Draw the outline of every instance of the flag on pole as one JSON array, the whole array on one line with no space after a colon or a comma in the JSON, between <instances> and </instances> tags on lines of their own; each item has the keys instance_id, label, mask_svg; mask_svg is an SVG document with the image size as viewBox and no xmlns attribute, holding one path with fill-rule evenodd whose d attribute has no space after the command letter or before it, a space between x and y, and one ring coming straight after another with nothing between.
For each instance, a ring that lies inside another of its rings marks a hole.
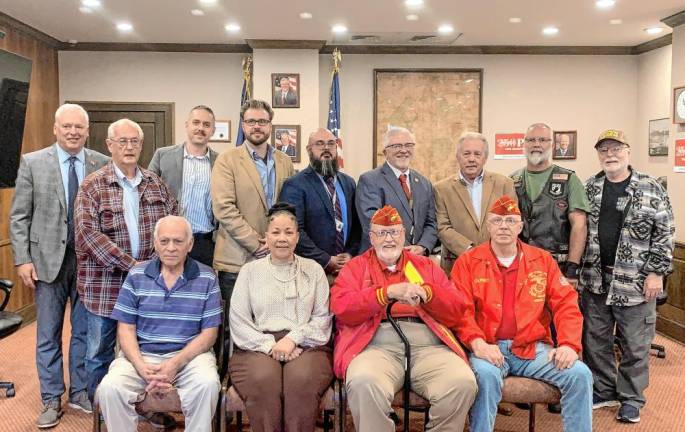
<instances>
[{"instance_id":1,"label":"flag on pole","mask_svg":"<svg viewBox=\"0 0 685 432\"><path fill-rule=\"evenodd\" d=\"M336 48L332 54L333 65L331 89L330 88L329 109L327 127L336 137L340 138L341 123L340 120L340 94L339 73L339 69L341 61L341 52ZM339 142L338 151L338 162L340 168L344 168L343 151L341 142Z\"/></svg>"},{"instance_id":2,"label":"flag on pole","mask_svg":"<svg viewBox=\"0 0 685 432\"><path fill-rule=\"evenodd\" d=\"M243 84L241 94L240 106L242 107L244 103L251 99L251 77L252 57L248 56L243 59L242 63L243 75ZM237 127L238 131L235 143L237 147L243 144L245 138L243 130L239 120Z\"/></svg>"}]
</instances>

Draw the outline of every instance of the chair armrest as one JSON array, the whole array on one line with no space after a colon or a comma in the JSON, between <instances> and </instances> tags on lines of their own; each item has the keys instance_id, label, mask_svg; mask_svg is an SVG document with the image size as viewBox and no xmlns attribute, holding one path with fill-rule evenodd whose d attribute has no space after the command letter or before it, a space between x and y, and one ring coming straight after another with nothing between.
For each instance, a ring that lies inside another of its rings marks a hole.
<instances>
[{"instance_id":1,"label":"chair armrest","mask_svg":"<svg viewBox=\"0 0 685 432\"><path fill-rule=\"evenodd\" d=\"M12 281L5 279L0 279L0 290L5 292L4 293L4 299L2 303L1 305L0 303L0 311L4 310L8 303L10 298L11 290L12 292L13 283Z\"/></svg>"}]
</instances>

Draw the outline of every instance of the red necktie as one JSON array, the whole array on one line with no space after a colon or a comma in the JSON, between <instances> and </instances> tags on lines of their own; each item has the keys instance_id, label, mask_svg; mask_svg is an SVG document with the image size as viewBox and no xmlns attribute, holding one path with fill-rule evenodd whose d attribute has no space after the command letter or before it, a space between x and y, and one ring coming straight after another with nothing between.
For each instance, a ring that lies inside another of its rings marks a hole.
<instances>
[{"instance_id":1,"label":"red necktie","mask_svg":"<svg viewBox=\"0 0 685 432\"><path fill-rule=\"evenodd\" d=\"M411 201L412 197L412 196L411 192L407 183L407 176L406 174L402 174L399 176L399 180L401 184L401 186L406 196L408 201Z\"/></svg>"}]
</instances>

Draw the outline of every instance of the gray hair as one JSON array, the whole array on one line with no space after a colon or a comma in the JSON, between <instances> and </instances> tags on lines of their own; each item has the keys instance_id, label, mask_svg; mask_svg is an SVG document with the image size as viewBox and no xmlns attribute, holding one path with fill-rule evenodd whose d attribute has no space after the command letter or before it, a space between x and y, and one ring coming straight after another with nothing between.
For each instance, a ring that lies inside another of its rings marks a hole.
<instances>
[{"instance_id":1,"label":"gray hair","mask_svg":"<svg viewBox=\"0 0 685 432\"><path fill-rule=\"evenodd\" d=\"M484 153L487 159L489 152L489 146L486 136L478 132L466 131L458 139L456 151L459 153L463 145L466 140L479 140L483 143Z\"/></svg>"},{"instance_id":2,"label":"gray hair","mask_svg":"<svg viewBox=\"0 0 685 432\"><path fill-rule=\"evenodd\" d=\"M186 233L189 241L193 236L192 228L190 222L186 218L182 216L169 215L159 219L155 224L153 231L153 240L156 240L158 238L158 234L159 228L162 223L166 221L181 221L184 225L186 229Z\"/></svg>"},{"instance_id":3,"label":"gray hair","mask_svg":"<svg viewBox=\"0 0 685 432\"><path fill-rule=\"evenodd\" d=\"M535 123L529 126L526 130L526 136L528 135L531 130L541 128L539 129L544 129L549 130L551 136L553 132L552 128L548 125L544 123L538 122L540 123Z\"/></svg>"},{"instance_id":4,"label":"gray hair","mask_svg":"<svg viewBox=\"0 0 685 432\"><path fill-rule=\"evenodd\" d=\"M388 125L388 127L382 138L383 149L389 144L391 138L396 135L404 133L408 134L415 143L415 137L413 133L409 129L402 127L398 126Z\"/></svg>"},{"instance_id":5,"label":"gray hair","mask_svg":"<svg viewBox=\"0 0 685 432\"><path fill-rule=\"evenodd\" d=\"M140 141L144 139L144 135L143 131L139 124L127 118L122 118L110 124L107 130L107 138L110 139L115 136L114 130L118 127L124 125L128 125L132 127L137 130Z\"/></svg>"},{"instance_id":6,"label":"gray hair","mask_svg":"<svg viewBox=\"0 0 685 432\"><path fill-rule=\"evenodd\" d=\"M89 122L89 116L86 110L81 106L77 104L65 103L59 107L55 112L55 122L57 122L59 118L64 112L74 110L80 113L84 116L86 120L86 124L90 123Z\"/></svg>"}]
</instances>

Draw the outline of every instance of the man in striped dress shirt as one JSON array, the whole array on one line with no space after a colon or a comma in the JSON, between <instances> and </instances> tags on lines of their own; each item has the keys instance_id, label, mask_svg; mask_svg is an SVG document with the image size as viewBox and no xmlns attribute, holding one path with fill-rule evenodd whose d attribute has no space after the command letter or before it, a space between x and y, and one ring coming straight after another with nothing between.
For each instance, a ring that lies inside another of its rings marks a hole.
<instances>
[{"instance_id":1,"label":"man in striped dress shirt","mask_svg":"<svg viewBox=\"0 0 685 432\"><path fill-rule=\"evenodd\" d=\"M191 431L211 431L212 418L217 404L220 385L215 357L211 349L217 336L222 310L218 281L212 269L187 256L193 245L191 224L183 217L168 216L159 220L154 229L154 243L158 258L135 266L129 273L123 285L111 316L118 321L118 333L121 351L98 388L97 394L108 431L137 431L138 417L131 402L142 392L165 392L174 387L178 390L185 417L185 429Z\"/></svg>"},{"instance_id":2,"label":"man in striped dress shirt","mask_svg":"<svg viewBox=\"0 0 685 432\"><path fill-rule=\"evenodd\" d=\"M194 259L208 266L212 266L214 251L214 241L213 237L216 226L212 211L210 192L210 184L211 170L218 154L208 146L208 142L215 130L215 117L212 109L204 105L198 105L191 110L185 123L186 139L184 143L157 149L148 168L162 178L179 203L181 214L187 218L192 227L194 242L190 255Z\"/></svg>"}]
</instances>

